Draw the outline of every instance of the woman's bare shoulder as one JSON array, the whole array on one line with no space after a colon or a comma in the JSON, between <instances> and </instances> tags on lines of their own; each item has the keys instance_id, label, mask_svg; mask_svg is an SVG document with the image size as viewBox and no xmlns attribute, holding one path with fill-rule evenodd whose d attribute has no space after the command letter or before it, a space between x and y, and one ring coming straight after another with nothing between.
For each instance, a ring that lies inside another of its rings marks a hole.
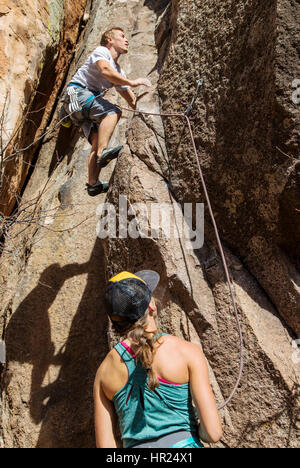
<instances>
[{"instance_id":1,"label":"woman's bare shoulder","mask_svg":"<svg viewBox=\"0 0 300 468\"><path fill-rule=\"evenodd\" d=\"M193 343L182 338L174 335L164 335L158 340L163 340L164 343L167 343L176 347L180 346L180 349L186 352L193 352L193 351L202 353L201 346L198 344Z\"/></svg>"},{"instance_id":2,"label":"woman's bare shoulder","mask_svg":"<svg viewBox=\"0 0 300 468\"><path fill-rule=\"evenodd\" d=\"M96 378L102 380L109 374L112 369L112 368L117 361L119 356L115 349L111 349L105 357L99 366L97 371Z\"/></svg>"}]
</instances>

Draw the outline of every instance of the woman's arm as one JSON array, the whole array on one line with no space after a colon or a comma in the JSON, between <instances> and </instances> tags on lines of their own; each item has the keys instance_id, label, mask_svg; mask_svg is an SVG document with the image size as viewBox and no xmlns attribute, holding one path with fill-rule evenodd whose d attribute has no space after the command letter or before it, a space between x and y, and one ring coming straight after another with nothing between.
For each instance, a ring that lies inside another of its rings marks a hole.
<instances>
[{"instance_id":1,"label":"woman's arm","mask_svg":"<svg viewBox=\"0 0 300 468\"><path fill-rule=\"evenodd\" d=\"M96 442L97 448L117 448L118 446L116 435L116 429L118 422L113 403L107 398L103 391L101 381L101 367L97 373L94 384L94 408L95 430Z\"/></svg>"},{"instance_id":2,"label":"woman's arm","mask_svg":"<svg viewBox=\"0 0 300 468\"><path fill-rule=\"evenodd\" d=\"M199 436L204 442L215 443L219 441L222 436L222 426L213 392L209 380L209 375L207 363L200 346L188 342L188 359L189 377L192 395L195 403L200 421Z\"/></svg>"}]
</instances>

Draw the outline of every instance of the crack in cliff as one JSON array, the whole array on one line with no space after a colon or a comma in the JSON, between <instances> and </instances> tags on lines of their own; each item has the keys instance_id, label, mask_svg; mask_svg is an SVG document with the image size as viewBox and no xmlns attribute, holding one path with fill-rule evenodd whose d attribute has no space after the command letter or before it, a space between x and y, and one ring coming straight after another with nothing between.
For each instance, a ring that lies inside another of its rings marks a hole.
<instances>
[{"instance_id":1,"label":"crack in cliff","mask_svg":"<svg viewBox=\"0 0 300 468\"><path fill-rule=\"evenodd\" d=\"M81 32L81 25L86 21L82 7L87 3L86 0L81 0L75 10L75 14L67 9L71 6L64 3L64 14L62 30L58 44L52 43L45 48L40 65L40 69L38 81L34 84L27 80L24 91L26 108L23 114L24 121L18 123L19 127L18 131L11 142L11 147L27 147L33 141L38 139L43 133L45 129L52 119L56 109L57 102L57 98L63 87L70 64L75 52L75 48ZM22 196L30 179L39 156L40 149L45 142L40 142L36 148L26 151L23 155L6 164L6 170L10 174L15 174L16 170L16 162L21 165L22 169L18 184L14 189L17 194ZM5 215L9 214L13 211L15 204L14 198L7 196L8 187L6 182L5 190L2 190L2 210ZM71 32L67 30L70 22L73 29Z\"/></svg>"}]
</instances>

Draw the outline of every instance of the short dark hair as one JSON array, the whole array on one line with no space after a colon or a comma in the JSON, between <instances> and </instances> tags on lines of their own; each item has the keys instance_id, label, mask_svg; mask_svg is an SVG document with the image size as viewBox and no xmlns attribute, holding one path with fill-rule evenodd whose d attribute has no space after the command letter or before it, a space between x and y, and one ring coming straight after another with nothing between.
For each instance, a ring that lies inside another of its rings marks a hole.
<instances>
[{"instance_id":1,"label":"short dark hair","mask_svg":"<svg viewBox=\"0 0 300 468\"><path fill-rule=\"evenodd\" d=\"M104 32L101 38L100 44L101 46L105 46L107 45L108 39L112 39L113 35L113 32L117 30L124 32L124 30L120 27L114 27Z\"/></svg>"}]
</instances>

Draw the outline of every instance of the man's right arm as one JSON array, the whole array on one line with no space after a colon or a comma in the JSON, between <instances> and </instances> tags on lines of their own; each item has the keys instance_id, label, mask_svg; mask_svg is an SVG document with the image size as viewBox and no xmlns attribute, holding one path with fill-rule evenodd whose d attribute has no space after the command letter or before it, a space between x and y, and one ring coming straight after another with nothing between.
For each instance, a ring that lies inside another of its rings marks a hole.
<instances>
[{"instance_id":1,"label":"man's right arm","mask_svg":"<svg viewBox=\"0 0 300 468\"><path fill-rule=\"evenodd\" d=\"M135 80L130 80L128 79L112 68L108 61L104 60L97 61L97 66L102 76L115 85L124 86L136 87L142 85L150 87L152 83L147 79L143 78L139 78Z\"/></svg>"}]
</instances>

